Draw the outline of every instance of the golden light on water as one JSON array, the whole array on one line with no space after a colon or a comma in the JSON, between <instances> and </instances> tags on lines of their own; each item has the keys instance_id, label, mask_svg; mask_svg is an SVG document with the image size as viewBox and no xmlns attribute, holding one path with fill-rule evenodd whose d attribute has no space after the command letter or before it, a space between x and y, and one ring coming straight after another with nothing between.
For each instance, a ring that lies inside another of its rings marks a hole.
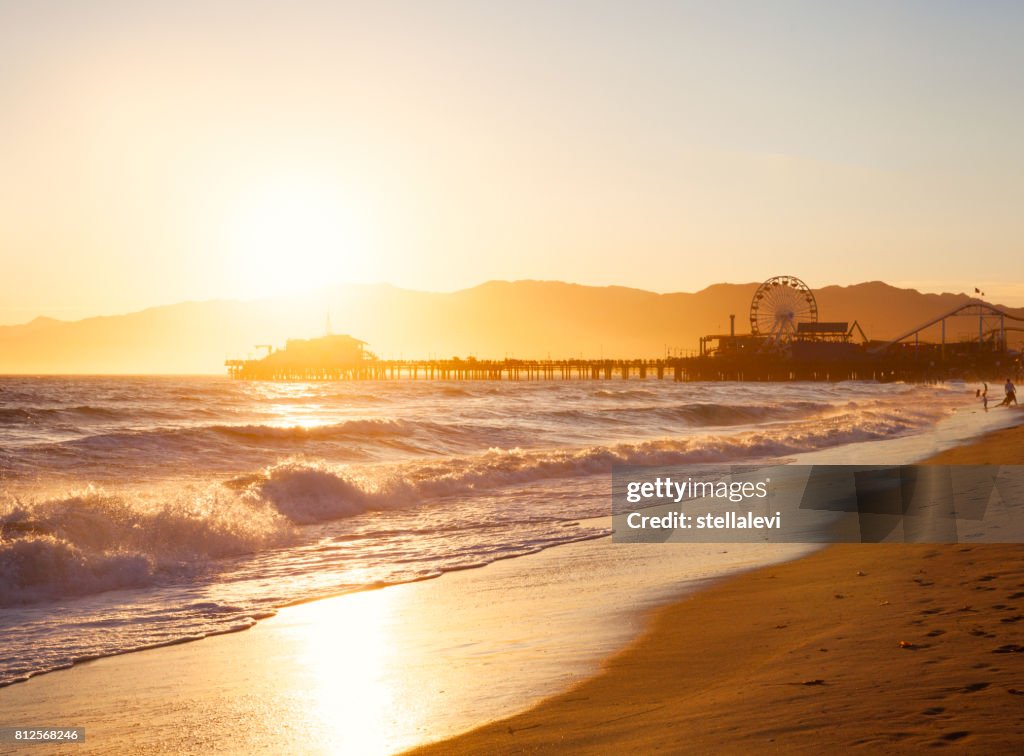
<instances>
[{"instance_id":1,"label":"golden light on water","mask_svg":"<svg viewBox=\"0 0 1024 756\"><path fill-rule=\"evenodd\" d=\"M295 428L307 430L339 422L339 418L328 412L328 407L322 402L318 400L312 385L304 383L290 383L266 384L260 383L252 387L263 403L262 409L268 416L262 423L268 426L282 429ZM264 352L260 351L256 356L263 356ZM270 345L276 348L282 345Z\"/></svg>"},{"instance_id":2,"label":"golden light on water","mask_svg":"<svg viewBox=\"0 0 1024 756\"><path fill-rule=\"evenodd\" d=\"M397 631L395 591L377 590L355 594L342 601L319 602L302 608L308 621L294 628L302 649L296 660L299 676L309 688L301 693L309 703L305 716L309 727L320 732L327 752L369 754L390 753L396 751L395 734L409 734L428 726L422 706L416 700L426 692L409 689L410 676L398 663L409 661L393 653L402 640Z\"/></svg>"},{"instance_id":3,"label":"golden light on water","mask_svg":"<svg viewBox=\"0 0 1024 756\"><path fill-rule=\"evenodd\" d=\"M299 428L308 430L329 424L333 421L317 414L317 407L307 406L300 407L279 406L271 408L274 413L273 419L267 424L272 427L283 428Z\"/></svg>"}]
</instances>

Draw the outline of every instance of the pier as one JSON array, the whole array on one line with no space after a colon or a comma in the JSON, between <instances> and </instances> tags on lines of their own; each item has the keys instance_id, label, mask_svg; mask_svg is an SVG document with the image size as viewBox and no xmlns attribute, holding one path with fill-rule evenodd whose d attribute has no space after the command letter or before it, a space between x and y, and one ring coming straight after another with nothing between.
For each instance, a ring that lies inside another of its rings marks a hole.
<instances>
[{"instance_id":1,"label":"pier","mask_svg":"<svg viewBox=\"0 0 1024 756\"><path fill-rule=\"evenodd\" d=\"M833 381L856 380L934 382L952 379L993 379L1020 374L1020 353L1007 348L1009 332L1024 332L1024 319L979 300L971 300L888 341L870 341L857 322L819 321L817 304L812 291L795 276L776 276L763 283L755 294L750 307L750 333L736 334L735 315L730 315L730 333L702 336L695 356L665 358L505 360L464 358L413 360L383 360L367 350L365 342L347 335L329 335L313 339L291 339L281 351L264 344L267 354L259 359L229 359L224 363L231 378L243 380L282 381L478 381L667 380L675 382L708 381ZM970 326L970 338L953 341L948 337L965 319Z\"/></svg>"},{"instance_id":2,"label":"pier","mask_svg":"<svg viewBox=\"0 0 1024 756\"><path fill-rule=\"evenodd\" d=\"M226 364L231 378L246 380L283 381L577 381L666 380L676 382L707 381L825 381L860 380L930 382L958 378L968 379L1016 373L1018 365L1004 355L985 353L973 355L930 355L919 349L916 355L905 352L840 360L795 361L784 357L752 359L706 356L659 359L598 360L479 360L471 359L429 360L370 360L346 365L276 367L260 365L260 361L228 360Z\"/></svg>"}]
</instances>

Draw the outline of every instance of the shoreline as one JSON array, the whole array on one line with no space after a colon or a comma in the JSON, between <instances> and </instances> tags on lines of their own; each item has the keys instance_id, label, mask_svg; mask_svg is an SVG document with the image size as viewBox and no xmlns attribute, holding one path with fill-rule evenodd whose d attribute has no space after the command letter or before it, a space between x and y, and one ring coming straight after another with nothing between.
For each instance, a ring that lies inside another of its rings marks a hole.
<instances>
[{"instance_id":1,"label":"shoreline","mask_svg":"<svg viewBox=\"0 0 1024 756\"><path fill-rule=\"evenodd\" d=\"M735 575L655 610L644 633L606 661L600 673L520 714L483 725L465 734L408 751L419 756L436 754L594 751L745 752L765 748L780 752L819 752L824 747L847 749L862 747L901 752L959 744L988 753L1015 752L1020 746L1019 718L1024 699L1024 670L1017 655L1024 651L1024 544L957 544L837 544L789 562ZM1024 464L1024 425L997 430L929 457L925 464Z\"/></svg>"},{"instance_id":2,"label":"shoreline","mask_svg":"<svg viewBox=\"0 0 1024 756\"><path fill-rule=\"evenodd\" d=\"M0 706L11 725L44 722L87 727L87 742L75 746L74 753L109 752L236 753L396 753L520 711L597 673L604 659L636 638L651 607L660 606L723 575L798 557L807 548L769 545L725 552L716 543L668 556L656 549L617 551L584 540L544 550L525 559L500 560L479 569L447 573L440 579L406 583L291 606L249 630L93 660L0 689ZM644 579L622 580L623 573Z\"/></svg>"},{"instance_id":3,"label":"shoreline","mask_svg":"<svg viewBox=\"0 0 1024 756\"><path fill-rule=\"evenodd\" d=\"M178 737L173 750L189 752L208 744L229 744L229 751L273 752L281 748L311 751L344 737L323 704L342 699L354 707L372 705L374 697L324 679L321 667L347 676L349 666L370 679L376 671L366 667L360 649L347 655L324 643L330 634L340 643L359 643L382 627L372 620L358 631L364 612L381 621L392 603L405 613L389 618L391 635L403 647L411 640L431 657L373 648L374 663L395 655L401 664L419 665L420 676L429 664L440 680L445 665L462 666L462 682L451 675L435 690L405 687L406 697L426 696L434 700L416 702L422 722L414 739L379 738L371 743L359 742L362 752L400 752L410 748L430 752L537 749L564 743L559 732L531 744L508 740L508 734L545 729L526 719L606 677L618 660L643 646L665 616L683 605L692 608L735 583L741 585L770 569L785 575L842 547L818 548L811 554L767 557L737 550L733 565L692 572L676 558L683 551L642 550L612 571L607 554L586 547L590 541L546 549L526 560L501 560L482 568L451 573L446 579L420 581L295 604L248 631L208 636L203 643L180 643L94 660L1 689L0 698L19 722L71 718L88 725L100 750L137 746L154 750L162 740L127 723L154 718L162 738L182 728L203 728L204 717L218 723L200 742ZM485 701L453 721L451 693L470 675L475 692L485 699L494 698L491 660L520 652L521 638L507 637L510 621L524 618L542 623L554 620L576 628L571 653L563 645L554 661L543 648L532 648L515 672L519 706ZM987 433L937 456L935 462L968 452L989 463L997 459L991 450L964 452L989 443L1004 451L1024 437L1023 426ZM251 716L239 705L255 701L264 712L296 718L288 729L309 731L282 733L261 722L244 738L233 740L227 722L251 727ZM707 660L742 658L750 638L738 638L736 649L704 649ZM662 571L639 601L634 580L623 580L623 574L642 575L654 568ZM450 657L462 640L479 647L470 656ZM301 695L315 701L313 715L294 709ZM743 625L719 607L728 629ZM520 590L520 604L508 604L508 588ZM408 607L436 603L431 611L410 614ZM595 625L605 623L603 640L595 643ZM629 711L625 719L643 721L643 711ZM609 636L611 609L618 613L616 628ZM664 657L658 664L670 669L674 657ZM181 704L182 697L198 708L196 712ZM569 584L562 597L551 590ZM77 753L93 751L88 745L75 747ZM378 727L394 727L395 721L381 721ZM592 571L603 563L603 578ZM587 747L605 747L600 738Z\"/></svg>"}]
</instances>

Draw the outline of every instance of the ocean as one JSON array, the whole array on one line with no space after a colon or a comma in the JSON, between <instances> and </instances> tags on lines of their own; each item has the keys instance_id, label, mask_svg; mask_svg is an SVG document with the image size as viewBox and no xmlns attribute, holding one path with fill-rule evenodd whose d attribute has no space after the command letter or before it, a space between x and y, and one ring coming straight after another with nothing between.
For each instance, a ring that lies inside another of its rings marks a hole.
<instances>
[{"instance_id":1,"label":"ocean","mask_svg":"<svg viewBox=\"0 0 1024 756\"><path fill-rule=\"evenodd\" d=\"M865 383L675 383L668 381L439 382L251 383L211 377L0 377L0 685L90 659L245 629L284 606L344 592L415 581L607 535L612 465L779 461L854 444L920 436L965 408L977 411L972 388L958 382L935 386Z\"/></svg>"}]
</instances>

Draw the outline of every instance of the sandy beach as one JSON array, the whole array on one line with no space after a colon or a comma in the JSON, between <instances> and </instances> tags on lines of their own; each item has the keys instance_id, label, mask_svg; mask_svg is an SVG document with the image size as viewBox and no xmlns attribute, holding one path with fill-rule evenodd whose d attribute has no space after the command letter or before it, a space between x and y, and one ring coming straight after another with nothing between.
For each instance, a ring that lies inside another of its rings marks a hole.
<instances>
[{"instance_id":1,"label":"sandy beach","mask_svg":"<svg viewBox=\"0 0 1024 756\"><path fill-rule=\"evenodd\" d=\"M423 754L591 751L596 752L820 752L824 749L911 752L926 747L956 746L977 753L1016 753L1021 749L1024 686L1024 545L885 545L836 545L797 561L744 574L657 611L649 632L607 662L601 675L529 711L419 751ZM972 443L940 453L928 461L945 464L1021 464L1024 427L996 431Z\"/></svg>"},{"instance_id":2,"label":"sandy beach","mask_svg":"<svg viewBox=\"0 0 1024 756\"><path fill-rule=\"evenodd\" d=\"M925 746L960 744L982 754L1019 751L1024 672L1020 656L1024 615L1024 550L1018 546L834 546L793 563L740 576L660 611L651 630L629 649L609 660L602 675L521 715L495 723L418 753L562 752L566 751L738 753L759 750L816 753L824 748L914 751Z\"/></svg>"}]
</instances>

